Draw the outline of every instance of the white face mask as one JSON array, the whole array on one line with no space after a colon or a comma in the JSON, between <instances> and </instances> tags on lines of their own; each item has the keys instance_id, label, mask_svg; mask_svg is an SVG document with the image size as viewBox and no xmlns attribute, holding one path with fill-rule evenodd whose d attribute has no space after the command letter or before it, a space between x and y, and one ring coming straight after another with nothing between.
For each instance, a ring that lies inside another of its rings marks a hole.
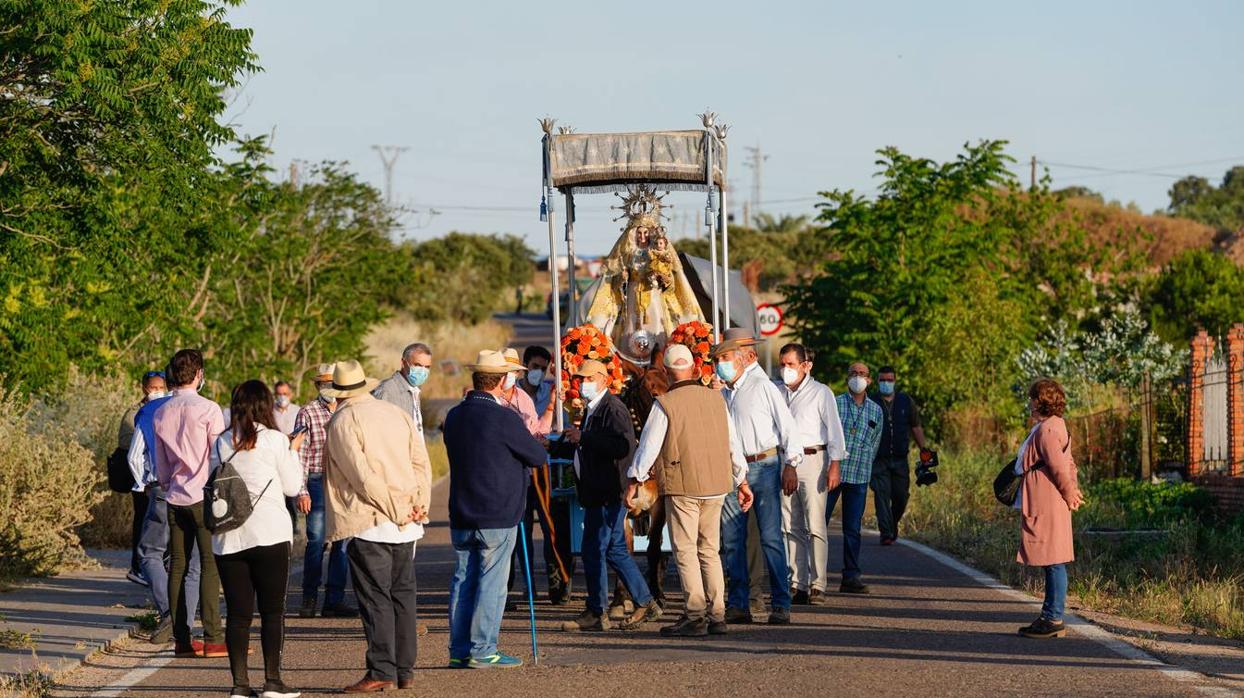
<instances>
[{"instance_id":1,"label":"white face mask","mask_svg":"<svg viewBox=\"0 0 1244 698\"><path fill-rule=\"evenodd\" d=\"M851 392L857 394L861 394L867 389L869 382L868 378L861 376L852 376L848 382L848 386Z\"/></svg>"},{"instance_id":2,"label":"white face mask","mask_svg":"<svg viewBox=\"0 0 1244 698\"><path fill-rule=\"evenodd\" d=\"M289 396L285 395L276 395L275 400L277 406L283 408L289 406L291 401Z\"/></svg>"},{"instance_id":3,"label":"white face mask","mask_svg":"<svg viewBox=\"0 0 1244 698\"><path fill-rule=\"evenodd\" d=\"M539 386L543 380L544 376L544 372L543 369L535 368L528 371L526 379L530 386Z\"/></svg>"},{"instance_id":4,"label":"white face mask","mask_svg":"<svg viewBox=\"0 0 1244 698\"><path fill-rule=\"evenodd\" d=\"M516 378L514 373L507 373L502 382L502 388L507 391L511 389L515 386L516 382Z\"/></svg>"},{"instance_id":5,"label":"white face mask","mask_svg":"<svg viewBox=\"0 0 1244 698\"><path fill-rule=\"evenodd\" d=\"M164 391L153 391L148 393L146 397L146 401L151 401L165 397L168 394Z\"/></svg>"},{"instance_id":6,"label":"white face mask","mask_svg":"<svg viewBox=\"0 0 1244 698\"><path fill-rule=\"evenodd\" d=\"M781 376L784 383L789 386L794 386L799 382L801 377L797 369L792 367L782 367Z\"/></svg>"}]
</instances>

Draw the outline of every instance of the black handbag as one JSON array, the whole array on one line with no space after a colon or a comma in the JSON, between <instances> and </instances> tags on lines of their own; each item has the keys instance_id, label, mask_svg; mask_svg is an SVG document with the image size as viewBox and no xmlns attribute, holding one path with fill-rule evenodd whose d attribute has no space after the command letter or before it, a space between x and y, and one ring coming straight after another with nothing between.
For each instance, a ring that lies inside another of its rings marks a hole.
<instances>
[{"instance_id":1,"label":"black handbag","mask_svg":"<svg viewBox=\"0 0 1244 698\"><path fill-rule=\"evenodd\" d=\"M1017 459L1012 458L1004 467L995 478L993 484L994 497L1002 504L1009 507L1014 506L1022 483L1022 476L1015 473L1015 467ZM1038 460L1028 472L1032 472L1046 466L1044 460ZM1069 449L1069 440L1067 445L1062 449L1064 453Z\"/></svg>"}]
</instances>

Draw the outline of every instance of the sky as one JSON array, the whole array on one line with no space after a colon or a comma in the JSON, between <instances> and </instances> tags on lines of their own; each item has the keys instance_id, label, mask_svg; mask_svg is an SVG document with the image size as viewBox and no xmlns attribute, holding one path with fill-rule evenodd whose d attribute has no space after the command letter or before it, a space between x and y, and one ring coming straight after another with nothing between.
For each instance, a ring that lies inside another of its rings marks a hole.
<instances>
[{"instance_id":1,"label":"sky","mask_svg":"<svg viewBox=\"0 0 1244 698\"><path fill-rule=\"evenodd\" d=\"M816 192L835 189L875 191L876 149L886 146L937 160L952 158L970 140L1004 138L1025 182L1031 156L1048 168L1055 187L1082 185L1149 212L1166 207L1167 191L1178 176L1197 173L1217 183L1230 164L1244 164L1244 51L1238 50L1244 3L1230 0L1047 2L690 2L403 2L399 0L255 0L229 12L231 24L251 28L262 72L248 77L224 116L245 135L273 134L273 166L285 171L292 162L342 161L382 189L386 172L372 145L405 146L393 169L393 199L415 212L405 216L402 236L422 240L453 231L523 235L540 254L548 254L548 227L539 221L541 117L550 116L583 132L699 129L698 113L710 108L729 126L731 209L752 198L754 170L744 165L750 146L764 152L759 210L776 215L813 214ZM577 198L576 244L581 254L606 253L619 233L608 195ZM669 230L674 238L696 235L704 194L674 193Z\"/></svg>"}]
</instances>

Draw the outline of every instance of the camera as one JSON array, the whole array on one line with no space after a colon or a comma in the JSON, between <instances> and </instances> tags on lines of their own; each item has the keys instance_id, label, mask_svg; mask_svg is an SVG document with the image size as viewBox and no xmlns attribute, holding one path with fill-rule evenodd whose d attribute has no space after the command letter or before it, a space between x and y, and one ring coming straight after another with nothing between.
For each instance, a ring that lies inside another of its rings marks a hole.
<instances>
[{"instance_id":1,"label":"camera","mask_svg":"<svg viewBox=\"0 0 1244 698\"><path fill-rule=\"evenodd\" d=\"M920 459L915 470L917 486L925 486L933 484L938 481L938 473L934 470L939 464L938 452L926 449L920 450Z\"/></svg>"}]
</instances>

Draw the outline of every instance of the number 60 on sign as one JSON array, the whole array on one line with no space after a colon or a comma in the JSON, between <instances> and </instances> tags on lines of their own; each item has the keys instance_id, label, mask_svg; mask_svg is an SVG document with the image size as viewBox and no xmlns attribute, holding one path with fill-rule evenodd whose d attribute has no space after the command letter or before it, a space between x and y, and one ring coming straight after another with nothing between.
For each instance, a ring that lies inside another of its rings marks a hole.
<instances>
[{"instance_id":1,"label":"number 60 on sign","mask_svg":"<svg viewBox=\"0 0 1244 698\"><path fill-rule=\"evenodd\" d=\"M761 336L772 336L778 333L783 327L783 316L780 308L772 304L766 303L757 305L758 328Z\"/></svg>"}]
</instances>

